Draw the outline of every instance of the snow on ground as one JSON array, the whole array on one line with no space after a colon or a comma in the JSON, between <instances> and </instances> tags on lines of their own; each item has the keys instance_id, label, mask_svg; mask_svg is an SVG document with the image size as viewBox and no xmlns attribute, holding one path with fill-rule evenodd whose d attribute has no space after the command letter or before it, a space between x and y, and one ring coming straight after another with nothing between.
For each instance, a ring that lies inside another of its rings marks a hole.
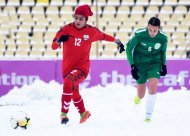
<instances>
[{"instance_id":1,"label":"snow on ground","mask_svg":"<svg viewBox=\"0 0 190 136\"><path fill-rule=\"evenodd\" d=\"M151 123L144 122L146 95L139 106L133 104L133 98L136 93L135 87L122 85L117 83L108 85L106 87L96 86L86 89L80 90L84 100L86 108L90 111L92 115L87 122L83 124L79 124L79 114L73 105L71 105L69 115L70 121L68 125L65 126L60 124L60 118L59 120L62 89L63 86L53 81L47 84L42 81L35 81L32 85L28 86L26 85L21 88L15 88L6 95L0 98L0 136L72 136L171 136L190 135L189 127L190 125L190 91L184 90L179 90L175 91L171 89L164 93L158 93L157 96L155 108ZM31 117L31 124L27 130L18 129L14 130L11 126L9 121L12 115L19 111L25 111Z\"/></svg>"}]
</instances>

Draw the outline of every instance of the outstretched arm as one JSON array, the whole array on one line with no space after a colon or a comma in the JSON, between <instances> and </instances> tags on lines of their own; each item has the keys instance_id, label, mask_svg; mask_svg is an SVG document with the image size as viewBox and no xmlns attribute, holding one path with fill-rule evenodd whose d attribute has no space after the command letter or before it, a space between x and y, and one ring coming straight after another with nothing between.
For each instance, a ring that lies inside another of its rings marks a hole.
<instances>
[{"instance_id":1,"label":"outstretched arm","mask_svg":"<svg viewBox=\"0 0 190 136\"><path fill-rule=\"evenodd\" d=\"M119 53L123 53L121 52L125 51L123 43L118 39L116 39L113 37L104 33L104 40L108 41L112 41L116 43L117 45L117 47L119 51Z\"/></svg>"},{"instance_id":2,"label":"outstretched arm","mask_svg":"<svg viewBox=\"0 0 190 136\"><path fill-rule=\"evenodd\" d=\"M117 44L117 47L119 51L119 53L123 53L121 52L125 51L124 46L120 40L118 39L116 39L112 36L102 32L98 29L96 29L96 35L94 36L94 40L93 41L103 40L107 41L114 42Z\"/></svg>"}]
</instances>

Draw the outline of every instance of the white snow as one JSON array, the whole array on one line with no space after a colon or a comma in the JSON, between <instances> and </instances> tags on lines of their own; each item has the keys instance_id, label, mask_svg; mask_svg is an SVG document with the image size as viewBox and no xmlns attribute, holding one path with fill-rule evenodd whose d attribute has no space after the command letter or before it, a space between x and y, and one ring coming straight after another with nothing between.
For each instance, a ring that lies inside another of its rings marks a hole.
<instances>
[{"instance_id":1,"label":"white snow","mask_svg":"<svg viewBox=\"0 0 190 136\"><path fill-rule=\"evenodd\" d=\"M92 115L84 124L79 124L79 114L72 104L68 115L70 120L68 125L61 125L59 117L60 113L62 86L54 81L47 83L40 81L35 81L32 85L28 86L26 85L21 88L15 88L6 95L0 98L0 136L186 136L190 135L189 127L190 125L190 91L182 88L182 90L176 90L170 89L166 92L157 94L155 107L151 123L144 123L146 95L145 97L140 105L134 105L133 98L136 93L135 87L122 85L117 83L108 85L106 87L96 86L91 88L83 89L80 91L85 103L86 109L90 111ZM31 124L27 130L18 129L14 130L10 124L10 119L13 113L18 111L24 111L31 117Z\"/></svg>"}]
</instances>

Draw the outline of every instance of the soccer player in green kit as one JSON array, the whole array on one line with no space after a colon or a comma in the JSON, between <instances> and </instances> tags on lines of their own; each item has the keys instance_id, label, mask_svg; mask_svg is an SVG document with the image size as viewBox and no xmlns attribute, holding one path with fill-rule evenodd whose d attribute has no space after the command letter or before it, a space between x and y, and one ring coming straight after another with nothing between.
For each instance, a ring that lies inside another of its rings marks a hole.
<instances>
[{"instance_id":1,"label":"soccer player in green kit","mask_svg":"<svg viewBox=\"0 0 190 136\"><path fill-rule=\"evenodd\" d=\"M148 21L148 25L147 28L139 29L136 31L134 35L129 41L126 45L127 47L126 52L129 63L131 66L131 73L134 79L136 80L137 84L137 96L134 97L134 100L135 104L139 104L141 100L145 95L146 87L146 83L148 83L148 93L146 103L146 110L145 119L146 123L151 121L151 117L156 99L156 95L157 87L159 82L160 76L165 76L167 73L166 60L167 38L166 34L161 31L160 30L160 21L157 17L153 17Z\"/></svg>"}]
</instances>

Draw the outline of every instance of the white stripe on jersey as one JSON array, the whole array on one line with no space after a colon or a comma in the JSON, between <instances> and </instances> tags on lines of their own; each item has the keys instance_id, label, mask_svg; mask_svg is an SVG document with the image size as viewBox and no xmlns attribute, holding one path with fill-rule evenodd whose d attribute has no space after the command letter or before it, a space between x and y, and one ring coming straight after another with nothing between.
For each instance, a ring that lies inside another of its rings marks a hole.
<instances>
[{"instance_id":1,"label":"white stripe on jersey","mask_svg":"<svg viewBox=\"0 0 190 136\"><path fill-rule=\"evenodd\" d=\"M166 33L165 33L162 31L160 31L160 33L166 36L167 36Z\"/></svg>"},{"instance_id":2,"label":"white stripe on jersey","mask_svg":"<svg viewBox=\"0 0 190 136\"><path fill-rule=\"evenodd\" d=\"M138 30L135 32L138 33L146 31L146 28Z\"/></svg>"}]
</instances>

